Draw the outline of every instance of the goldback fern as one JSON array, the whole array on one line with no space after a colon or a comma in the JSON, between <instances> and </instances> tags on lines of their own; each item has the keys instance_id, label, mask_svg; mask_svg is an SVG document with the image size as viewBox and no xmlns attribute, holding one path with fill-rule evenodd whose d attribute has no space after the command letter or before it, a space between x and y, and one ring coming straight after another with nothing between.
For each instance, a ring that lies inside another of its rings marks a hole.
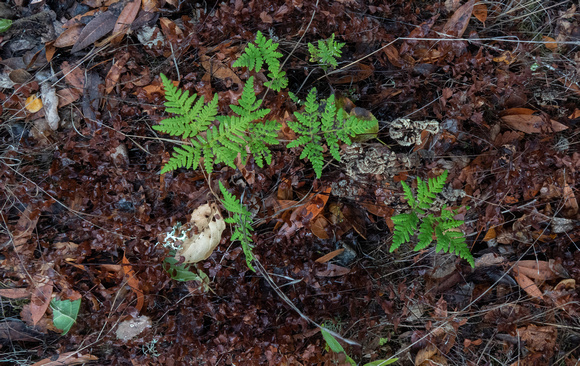
<instances>
[{"instance_id":1,"label":"goldback fern","mask_svg":"<svg viewBox=\"0 0 580 366\"><path fill-rule=\"evenodd\" d=\"M161 74L167 102L165 104L168 112L178 114L176 116L162 120L160 125L153 126L154 129L189 140L189 144L176 147L172 156L160 172L163 173L183 167L197 169L201 158L204 158L204 166L207 172L211 173L215 164L224 163L235 169L234 159L240 154L242 160L248 155L245 146L249 146L250 154L254 156L257 164L262 168L264 160L269 164L271 160L271 154L266 144L278 144L276 132L279 128L275 121L260 122L254 123L268 114L271 110L260 108L262 100L256 100L253 84L253 76L248 79L244 87L238 106L230 105L231 110L238 115L217 116L217 95L205 106L203 96L194 104L197 94L190 96L188 92L176 88L166 76ZM212 124L216 119L220 122L218 126Z\"/></svg>"},{"instance_id":2,"label":"goldback fern","mask_svg":"<svg viewBox=\"0 0 580 366\"><path fill-rule=\"evenodd\" d=\"M299 147L303 145L303 150L300 156L300 159L308 158L312 165L316 174L317 178L321 177L324 160L323 154L324 148L323 144L326 143L332 157L339 161L341 159L339 151L339 141L345 142L348 146L352 144L351 137L364 133L375 124L375 120L365 120L349 115L341 108L337 108L334 95L320 102L322 103L317 102L316 87L310 90L305 102L305 107L303 112L294 112L297 122L288 121L288 125L299 137L287 145L287 148Z\"/></svg>"},{"instance_id":3,"label":"goldback fern","mask_svg":"<svg viewBox=\"0 0 580 366\"><path fill-rule=\"evenodd\" d=\"M219 184L220 190L224 198L222 202L225 208L232 216L225 219L226 223L234 224L234 230L231 237L232 242L239 240L245 255L247 267L256 272L251 262L255 258L252 251L252 235L253 229L251 223L251 214L233 194L229 193L220 180Z\"/></svg>"},{"instance_id":4,"label":"goldback fern","mask_svg":"<svg viewBox=\"0 0 580 366\"><path fill-rule=\"evenodd\" d=\"M270 39L266 39L259 30L256 35L255 44L250 43L245 49L241 56L233 63L233 67L246 67L250 70L254 69L257 73L262 69L263 64L266 63L269 72L268 76L270 80L264 84L266 86L276 91L280 91L282 89L287 87L288 83L285 72L281 71L281 65L279 60L282 56L282 53L276 51L279 45Z\"/></svg>"},{"instance_id":5,"label":"goldback fern","mask_svg":"<svg viewBox=\"0 0 580 366\"><path fill-rule=\"evenodd\" d=\"M346 44L334 41L335 34L332 34L331 38L324 41L322 40L318 40L317 47L312 44L313 43L308 43L308 48L311 56L310 61L322 64L322 68L326 70L329 64L330 65L335 68L339 66L336 58L341 57L342 53L341 49Z\"/></svg>"},{"instance_id":6,"label":"goldback fern","mask_svg":"<svg viewBox=\"0 0 580 366\"><path fill-rule=\"evenodd\" d=\"M450 210L444 204L438 217L432 213L427 214L427 210L431 209L437 194L442 191L449 173L446 171L438 177L428 179L427 183L417 177L417 196L415 197L411 189L405 182L401 182L404 192L404 196L412 210L410 213L404 213L396 215L391 218L395 225L392 243L390 248L391 252L398 248L404 243L409 242L412 236L419 230L417 236L418 242L413 250L417 251L422 250L431 244L434 234L437 241L436 250L455 254L469 262L474 267L474 259L466 243L462 232L454 230L464 224L464 221L453 219L458 210Z\"/></svg>"}]
</instances>

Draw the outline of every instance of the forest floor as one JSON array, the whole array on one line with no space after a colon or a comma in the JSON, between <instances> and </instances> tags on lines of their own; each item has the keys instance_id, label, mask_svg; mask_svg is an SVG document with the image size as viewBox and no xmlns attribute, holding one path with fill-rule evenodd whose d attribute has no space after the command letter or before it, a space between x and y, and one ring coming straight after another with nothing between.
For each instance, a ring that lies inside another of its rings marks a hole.
<instances>
[{"instance_id":1,"label":"forest floor","mask_svg":"<svg viewBox=\"0 0 580 366\"><path fill-rule=\"evenodd\" d=\"M580 218L577 197L580 174L580 14L574 1L506 0L502 1L256 0L205 1L149 0L11 0L0 5L0 18L14 21L0 36L0 114L0 364L68 365L84 363L111 365L349 365L346 354L331 352L316 322L335 332L348 355L358 364L398 357L397 365L580 365ZM341 162L326 152L322 177L317 179L310 162L300 158L301 149L272 146L273 162L261 168L251 159L237 162L237 169L219 164L209 176L202 170L181 169L159 174L179 140L151 128L167 117L160 73L199 96L219 95L219 111L237 102L246 79L255 75L257 93L271 111L267 118L281 123L280 141L293 139L286 124L300 108L288 95L290 91L303 100L313 86L324 99L333 93L353 110L378 120L379 134L353 148L341 147ZM191 266L199 280L177 281L166 271L169 249L159 244L178 222L186 224L194 210L205 203L220 205L218 182L222 183L253 212L255 272L249 270L240 244L231 240L228 226L212 256ZM459 211L464 235L475 260L475 268L453 254L437 253L432 246L415 253L411 243L391 253L393 215L405 212L401 180L412 186L418 177L425 180L448 170L448 188L440 200ZM290 85L279 93L265 90L266 73L231 66L259 31L279 44ZM332 37L345 44L337 68L311 63L307 44ZM64 336L59 300L80 305L76 321Z\"/></svg>"}]
</instances>

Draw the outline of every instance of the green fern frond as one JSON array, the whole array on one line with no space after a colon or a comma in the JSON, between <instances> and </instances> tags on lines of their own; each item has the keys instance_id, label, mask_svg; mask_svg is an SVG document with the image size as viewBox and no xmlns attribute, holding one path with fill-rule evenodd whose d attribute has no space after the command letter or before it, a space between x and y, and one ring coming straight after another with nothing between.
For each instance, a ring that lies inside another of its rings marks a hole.
<instances>
[{"instance_id":1,"label":"green fern frond","mask_svg":"<svg viewBox=\"0 0 580 366\"><path fill-rule=\"evenodd\" d=\"M192 146L186 145L181 146L183 147L175 147L172 155L168 162L164 166L159 174L163 174L167 172L181 168L185 168L189 169L192 168L196 170L199 159L199 150Z\"/></svg>"},{"instance_id":2,"label":"green fern frond","mask_svg":"<svg viewBox=\"0 0 580 366\"><path fill-rule=\"evenodd\" d=\"M474 259L469 250L462 232L454 230L464 224L464 221L453 219L458 214L457 210L449 210L445 204L437 217L432 213L428 214L423 210L431 210L436 194L442 191L449 172L445 171L439 177L431 178L426 182L417 177L417 194L416 199L411 189L405 182L401 182L404 193L412 212L408 214L393 215L392 220L395 224L391 248L391 252L403 243L409 241L416 231L418 222L421 221L417 236L418 242L413 250L418 251L424 249L432 243L434 233L437 240L436 251L442 251L455 254L466 260L474 267Z\"/></svg>"},{"instance_id":3,"label":"green fern frond","mask_svg":"<svg viewBox=\"0 0 580 366\"><path fill-rule=\"evenodd\" d=\"M337 58L341 57L342 52L341 50L345 43L339 43L334 40L335 36L333 33L330 39L324 40L318 40L317 47L310 43L308 43L308 48L311 56L310 61L320 63L325 70L329 65L335 68L338 67L338 63L336 59Z\"/></svg>"},{"instance_id":4,"label":"green fern frond","mask_svg":"<svg viewBox=\"0 0 580 366\"><path fill-rule=\"evenodd\" d=\"M285 72L280 70L281 65L279 60L283 55L277 51L279 44L269 39L267 39L259 30L256 35L255 43L248 44L241 56L233 63L233 67L246 67L250 70L260 71L265 63L269 72L268 76L272 79L265 84L266 86L271 88L274 90L279 91L283 88L287 87L288 83Z\"/></svg>"},{"instance_id":5,"label":"green fern frond","mask_svg":"<svg viewBox=\"0 0 580 366\"><path fill-rule=\"evenodd\" d=\"M291 121L287 121L288 125L299 137L295 140L290 142L286 148L290 148L302 146L303 150L300 159L308 158L312 165L316 174L317 178L321 178L322 170L324 163L324 144L327 146L333 158L340 161L339 145L339 140L349 145L353 143L349 138L355 136L361 125L363 129L368 127L373 121L360 120L346 114L343 109L338 109L336 105L334 94L319 103L316 96L316 88L312 88L307 95L303 112L293 112L297 122Z\"/></svg>"},{"instance_id":6,"label":"green fern frond","mask_svg":"<svg viewBox=\"0 0 580 366\"><path fill-rule=\"evenodd\" d=\"M252 237L253 228L251 224L251 214L233 194L229 193L220 180L219 187L224 198L222 202L226 210L230 213L230 217L225 219L226 222L234 225L234 230L230 239L232 242L236 241L240 241L246 259L246 263L249 269L255 272L252 262L255 258L252 250L253 246Z\"/></svg>"}]
</instances>

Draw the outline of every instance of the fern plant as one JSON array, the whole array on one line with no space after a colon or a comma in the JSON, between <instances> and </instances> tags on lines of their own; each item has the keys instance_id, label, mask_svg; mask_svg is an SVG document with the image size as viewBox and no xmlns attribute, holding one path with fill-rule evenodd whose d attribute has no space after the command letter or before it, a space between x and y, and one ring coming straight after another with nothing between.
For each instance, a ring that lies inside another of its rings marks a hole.
<instances>
[{"instance_id":1,"label":"fern plant","mask_svg":"<svg viewBox=\"0 0 580 366\"><path fill-rule=\"evenodd\" d=\"M279 45L271 40L266 38L259 30L256 35L255 43L249 43L242 54L233 64L234 67L246 67L250 70L260 71L264 63L267 65L269 73L268 76L270 80L264 84L268 87L276 91L279 91L283 88L287 87L288 83L285 72L281 71L281 65L279 60L282 56L282 53L276 51Z\"/></svg>"},{"instance_id":2,"label":"fern plant","mask_svg":"<svg viewBox=\"0 0 580 366\"><path fill-rule=\"evenodd\" d=\"M450 210L444 204L438 217L433 213L426 213L432 206L437 194L442 191L449 173L445 171L440 176L428 179L427 183L417 177L417 196L415 197L411 189L405 182L401 182L404 192L404 196L411 208L411 212L396 215L391 218L394 224L394 233L390 251L394 251L404 243L409 242L412 236L419 230L417 236L418 242L413 250L417 251L422 250L431 244L434 235L437 241L436 250L455 254L469 262L472 267L474 266L474 259L466 243L462 232L454 230L464 224L464 220L454 220L458 210Z\"/></svg>"},{"instance_id":3,"label":"fern plant","mask_svg":"<svg viewBox=\"0 0 580 366\"><path fill-rule=\"evenodd\" d=\"M253 229L251 225L251 214L233 194L229 193L220 180L219 187L224 198L222 202L226 210L230 213L230 217L225 219L225 222L234 225L234 230L230 239L232 242L236 241L240 241L242 248L244 252L248 268L255 272L255 270L251 262L255 258L252 251L252 235Z\"/></svg>"},{"instance_id":4,"label":"fern plant","mask_svg":"<svg viewBox=\"0 0 580 366\"><path fill-rule=\"evenodd\" d=\"M287 148L300 147L304 147L299 159L307 158L311 163L318 179L321 177L324 160L323 154L324 150L324 144L325 142L332 157L340 162L339 141L345 142L348 146L352 144L351 137L364 133L374 124L373 120L363 120L356 117L348 115L342 108L337 108L334 95L320 102L322 103L317 102L316 87L310 90L306 100L303 112L294 112L297 122L289 121L288 125L299 137L287 145Z\"/></svg>"},{"instance_id":5,"label":"fern plant","mask_svg":"<svg viewBox=\"0 0 580 366\"><path fill-rule=\"evenodd\" d=\"M250 154L254 156L257 164L262 167L265 160L269 165L271 161L271 153L266 144L278 144L276 132L279 128L276 121L254 122L261 119L271 111L260 107L262 100L256 100L253 84L254 77L250 77L245 83L239 105L229 105L235 115L217 116L217 95L205 106L203 97L198 99L196 94L189 96L188 92L177 89L165 75L161 74L167 102L165 104L168 112L177 114L176 116L162 120L160 125L153 126L154 129L189 140L189 144L175 148L172 156L160 172L163 173L183 167L197 169L201 158L204 158L204 166L207 172L211 173L215 164L224 163L235 169L234 159L239 155L243 159L248 156L247 145ZM218 126L212 124L216 120L220 122Z\"/></svg>"},{"instance_id":6,"label":"fern plant","mask_svg":"<svg viewBox=\"0 0 580 366\"><path fill-rule=\"evenodd\" d=\"M310 58L310 62L314 62L322 64L322 68L326 71L329 65L335 68L339 66L336 58L341 57L342 53L341 49L346 44L334 41L335 36L333 32L332 37L324 41L322 40L318 40L317 47L312 44L313 43L308 43L308 48L311 56Z\"/></svg>"}]
</instances>

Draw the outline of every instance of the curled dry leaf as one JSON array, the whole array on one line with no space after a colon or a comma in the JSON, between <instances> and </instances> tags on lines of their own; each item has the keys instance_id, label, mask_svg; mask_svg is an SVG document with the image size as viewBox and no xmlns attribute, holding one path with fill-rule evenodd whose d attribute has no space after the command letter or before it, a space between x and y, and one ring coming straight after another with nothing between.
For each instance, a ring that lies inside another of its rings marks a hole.
<instances>
[{"instance_id":1,"label":"curled dry leaf","mask_svg":"<svg viewBox=\"0 0 580 366\"><path fill-rule=\"evenodd\" d=\"M141 289L140 283L130 263L124 254L122 259L123 267L122 265L123 273L126 275L129 286L135 294L137 298L137 303L134 307L140 312L144 304L144 295Z\"/></svg>"},{"instance_id":2,"label":"curled dry leaf","mask_svg":"<svg viewBox=\"0 0 580 366\"><path fill-rule=\"evenodd\" d=\"M51 129L56 131L58 129L60 122L60 118L58 113L58 109L59 99L56 93L56 90L50 81L46 81L41 84L41 93L42 103L44 108L45 114L46 119Z\"/></svg>"},{"instance_id":3,"label":"curled dry leaf","mask_svg":"<svg viewBox=\"0 0 580 366\"><path fill-rule=\"evenodd\" d=\"M514 269L514 273L516 280L522 289L531 296L535 298L542 299L543 301L543 296L541 291L531 279L525 275L521 273Z\"/></svg>"},{"instance_id":4,"label":"curled dry leaf","mask_svg":"<svg viewBox=\"0 0 580 366\"><path fill-rule=\"evenodd\" d=\"M213 203L203 205L197 208L192 214L190 222L186 225L184 225L184 229L187 230L187 237L183 242L181 247L177 252L175 258L179 261L181 257L185 257L183 263L195 263L207 259L213 252L221 240L222 234L226 227L225 222L217 206Z\"/></svg>"},{"instance_id":5,"label":"curled dry leaf","mask_svg":"<svg viewBox=\"0 0 580 366\"><path fill-rule=\"evenodd\" d=\"M118 58L109 71L106 76L105 80L106 86L105 90L107 94L111 93L118 81L125 65L129 59L130 55L127 51L122 56Z\"/></svg>"},{"instance_id":6,"label":"curled dry leaf","mask_svg":"<svg viewBox=\"0 0 580 366\"><path fill-rule=\"evenodd\" d=\"M544 261L526 260L522 260L514 264L514 270L525 275L530 278L544 281L556 279L560 276L556 273L550 268L549 262Z\"/></svg>"}]
</instances>

